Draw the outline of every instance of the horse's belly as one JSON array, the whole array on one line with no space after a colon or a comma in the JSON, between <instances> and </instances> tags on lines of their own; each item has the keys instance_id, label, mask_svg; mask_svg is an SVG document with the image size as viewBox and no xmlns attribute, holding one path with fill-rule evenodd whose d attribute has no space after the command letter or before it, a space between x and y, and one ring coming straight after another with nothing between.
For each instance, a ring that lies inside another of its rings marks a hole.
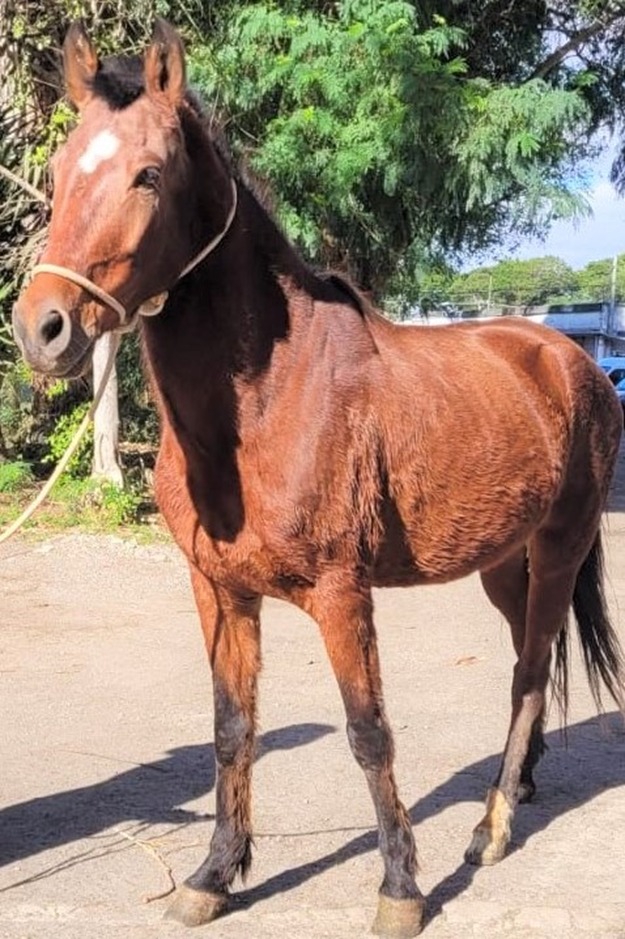
<instances>
[{"instance_id":1,"label":"horse's belly","mask_svg":"<svg viewBox=\"0 0 625 939\"><path fill-rule=\"evenodd\" d=\"M372 581L374 586L378 587L441 583L459 579L479 570L485 570L496 565L507 556L519 548L526 540L525 533L521 532L498 543L486 542L472 542L461 544L446 542L431 543L421 548L417 545L413 550L403 546L400 551L391 551L385 546L375 559Z\"/></svg>"},{"instance_id":2,"label":"horse's belly","mask_svg":"<svg viewBox=\"0 0 625 939\"><path fill-rule=\"evenodd\" d=\"M376 554L373 567L373 581L376 586L395 586L449 581L494 566L526 543L548 514L554 493L553 485L526 482L494 488L490 491L467 490L457 499L439 497L433 506L424 504L408 509L395 506Z\"/></svg>"}]
</instances>

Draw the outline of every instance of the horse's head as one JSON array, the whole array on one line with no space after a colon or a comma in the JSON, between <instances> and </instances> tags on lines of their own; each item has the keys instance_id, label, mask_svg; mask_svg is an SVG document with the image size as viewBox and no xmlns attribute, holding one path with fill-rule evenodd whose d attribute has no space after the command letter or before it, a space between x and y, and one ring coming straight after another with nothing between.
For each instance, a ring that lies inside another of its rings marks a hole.
<instances>
[{"instance_id":1,"label":"horse's head","mask_svg":"<svg viewBox=\"0 0 625 939\"><path fill-rule=\"evenodd\" d=\"M130 319L144 302L172 286L184 266L207 234L198 230L198 195L193 183L190 150L184 139L184 124L195 120L185 99L185 65L181 40L169 25L159 20L143 60L106 60L101 64L82 26L72 25L64 45L64 70L68 95L79 113L79 121L53 159L53 206L46 247L31 281L19 298L13 312L14 333L27 361L38 370L55 375L76 376L89 365L94 342L101 333L118 327L125 311Z\"/></svg>"}]
</instances>

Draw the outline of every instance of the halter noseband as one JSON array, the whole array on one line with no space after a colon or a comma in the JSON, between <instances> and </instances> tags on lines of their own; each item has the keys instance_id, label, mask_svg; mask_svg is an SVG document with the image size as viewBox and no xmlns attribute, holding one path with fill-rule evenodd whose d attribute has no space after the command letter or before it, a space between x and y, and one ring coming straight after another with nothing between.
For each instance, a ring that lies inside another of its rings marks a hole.
<instances>
[{"instance_id":1,"label":"halter noseband","mask_svg":"<svg viewBox=\"0 0 625 939\"><path fill-rule=\"evenodd\" d=\"M129 315L124 306L113 296L86 277L66 267L50 263L42 263L35 266L32 270L33 277L39 273L50 273L64 278L81 287L116 313L119 319L119 325L116 331L126 331L134 326L135 319ZM210 253L214 251L229 231L236 213L238 200L238 192L236 183L233 178L231 182L232 192L232 203L223 229L184 267L177 280L182 279L204 260ZM168 298L167 291L150 298L138 307L135 315L148 317L154 316L161 312Z\"/></svg>"}]
</instances>

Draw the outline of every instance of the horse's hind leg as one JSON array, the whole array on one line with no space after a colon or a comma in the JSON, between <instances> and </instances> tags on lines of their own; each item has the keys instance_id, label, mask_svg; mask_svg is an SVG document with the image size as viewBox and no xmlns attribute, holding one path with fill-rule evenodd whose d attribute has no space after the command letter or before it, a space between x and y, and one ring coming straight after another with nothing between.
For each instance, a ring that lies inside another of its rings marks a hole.
<instances>
[{"instance_id":1,"label":"horse's hind leg","mask_svg":"<svg viewBox=\"0 0 625 939\"><path fill-rule=\"evenodd\" d=\"M191 926L207 923L224 911L227 905L228 889L238 870L244 877L250 865L252 837L250 803L254 741L257 676L260 668L260 599L236 596L206 580L197 569L192 568L192 582L213 675L214 717L215 729L214 742L217 767L215 827L207 859L176 893L166 916Z\"/></svg>"},{"instance_id":2,"label":"horse's hind leg","mask_svg":"<svg viewBox=\"0 0 625 939\"><path fill-rule=\"evenodd\" d=\"M328 578L322 588L318 587L308 609L319 624L344 703L347 717L347 733L352 752L365 774L376 812L379 832L379 844L385 871L379 894L378 912L372 930L378 935L403 939L417 935L422 928L425 902L415 883L417 865L415 844L408 815L398 796L393 771L394 748L391 732L385 715L370 591L356 582L328 582Z\"/></svg>"},{"instance_id":3,"label":"horse's hind leg","mask_svg":"<svg viewBox=\"0 0 625 939\"><path fill-rule=\"evenodd\" d=\"M510 627L513 646L518 659L521 655L524 646L529 576L526 550L524 545L517 553L507 558L495 567L481 573L482 584L489 599L506 619ZM544 711L534 723L527 755L522 767L518 795L518 802L527 802L531 800L536 789L533 777L533 770L546 749L543 736Z\"/></svg>"},{"instance_id":4,"label":"horse's hind leg","mask_svg":"<svg viewBox=\"0 0 625 939\"><path fill-rule=\"evenodd\" d=\"M475 829L466 856L467 861L477 864L494 864L503 857L510 838L510 828L520 786L522 769L528 756L534 727L543 717L552 645L566 621L577 577L585 552L581 553L579 543L566 550L567 531L563 526L540 531L534 538L530 547L530 566L524 643L514 670L512 689L512 714L509 732L500 771L494 787L489 791L485 816Z\"/></svg>"}]
</instances>

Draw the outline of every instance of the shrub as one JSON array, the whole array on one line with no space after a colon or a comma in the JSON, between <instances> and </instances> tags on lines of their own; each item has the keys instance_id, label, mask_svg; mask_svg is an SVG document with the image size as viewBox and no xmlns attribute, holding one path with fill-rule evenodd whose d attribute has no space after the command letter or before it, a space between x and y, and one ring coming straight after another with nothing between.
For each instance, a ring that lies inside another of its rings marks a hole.
<instances>
[{"instance_id":1,"label":"shrub","mask_svg":"<svg viewBox=\"0 0 625 939\"><path fill-rule=\"evenodd\" d=\"M63 475L50 495L49 508L44 511L44 524L57 528L69 528L77 526L89 531L112 531L122 526L137 523L140 519L140 510L143 503L140 494L134 489L122 489L112 483L91 478L81 479Z\"/></svg>"},{"instance_id":2,"label":"shrub","mask_svg":"<svg viewBox=\"0 0 625 939\"><path fill-rule=\"evenodd\" d=\"M10 462L0 463L0 493L12 493L28 487L33 481L33 474L30 464L23 461Z\"/></svg>"},{"instance_id":3,"label":"shrub","mask_svg":"<svg viewBox=\"0 0 625 939\"><path fill-rule=\"evenodd\" d=\"M64 454L67 448L89 408L89 402L83 402L75 407L68 413L59 417L53 430L48 437L49 454L44 458L44 462L56 464ZM68 466L66 472L74 478L83 478L91 473L91 468L93 448L93 425L90 424Z\"/></svg>"}]
</instances>

